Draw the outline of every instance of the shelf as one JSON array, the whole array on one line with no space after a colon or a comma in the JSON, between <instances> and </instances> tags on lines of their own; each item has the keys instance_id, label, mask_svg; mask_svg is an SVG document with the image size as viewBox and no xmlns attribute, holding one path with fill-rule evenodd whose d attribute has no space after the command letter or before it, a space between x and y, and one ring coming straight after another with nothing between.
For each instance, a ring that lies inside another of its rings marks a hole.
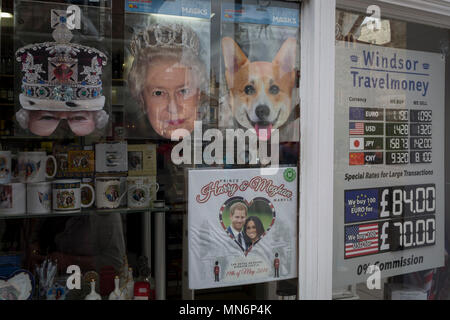
<instances>
[{"instance_id":1,"label":"shelf","mask_svg":"<svg viewBox=\"0 0 450 320\"><path fill-rule=\"evenodd\" d=\"M26 213L18 214L8 214L0 213L0 219L22 219L45 218L57 217L72 216L82 216L95 215L99 216L103 215L120 213L121 214L137 213L150 212L166 212L170 210L166 207L164 208L152 208L132 209L128 208L108 209L84 209L80 211L76 212L60 212L52 211L51 213L41 214L30 214Z\"/></svg>"},{"instance_id":2,"label":"shelf","mask_svg":"<svg viewBox=\"0 0 450 320\"><path fill-rule=\"evenodd\" d=\"M25 135L21 136L19 135L17 136L0 136L0 139L3 140L34 140L38 141L41 140L45 141L52 140L62 140L66 138L50 137L34 136L28 135L30 136ZM69 140L77 138L78 137L68 137Z\"/></svg>"}]
</instances>

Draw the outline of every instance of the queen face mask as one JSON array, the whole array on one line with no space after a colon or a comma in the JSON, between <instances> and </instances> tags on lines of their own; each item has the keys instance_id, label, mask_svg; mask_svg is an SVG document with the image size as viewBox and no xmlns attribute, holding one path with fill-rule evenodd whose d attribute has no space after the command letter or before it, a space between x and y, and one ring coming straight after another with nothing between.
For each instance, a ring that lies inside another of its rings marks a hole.
<instances>
[{"instance_id":1,"label":"queen face mask","mask_svg":"<svg viewBox=\"0 0 450 320\"><path fill-rule=\"evenodd\" d=\"M55 111L30 111L29 118L28 129L33 133L40 136L49 136L56 130L61 120L66 120L72 132L78 136L84 136L93 132L96 128L95 117L95 113L88 111L69 112Z\"/></svg>"},{"instance_id":2,"label":"queen face mask","mask_svg":"<svg viewBox=\"0 0 450 320\"><path fill-rule=\"evenodd\" d=\"M73 14L81 20L81 9L75 6L71 10L51 9L50 27L54 30L51 34L55 41L29 44L18 49L15 54L16 60L21 65L22 77L19 101L22 108L16 113L16 118L21 127L39 136L49 136L55 131L61 119L65 119L73 133L78 136L84 136L93 132L96 128L101 129L105 126L109 116L104 109L105 99L101 77L108 60L106 54L94 48L71 42L73 35L71 30L76 30L67 24Z\"/></svg>"}]
</instances>

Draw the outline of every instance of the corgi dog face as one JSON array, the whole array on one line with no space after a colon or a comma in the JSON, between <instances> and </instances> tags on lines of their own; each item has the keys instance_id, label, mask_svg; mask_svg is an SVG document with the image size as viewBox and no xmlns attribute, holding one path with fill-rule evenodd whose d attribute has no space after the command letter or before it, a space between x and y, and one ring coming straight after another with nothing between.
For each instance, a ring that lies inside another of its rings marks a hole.
<instances>
[{"instance_id":1,"label":"corgi dog face","mask_svg":"<svg viewBox=\"0 0 450 320\"><path fill-rule=\"evenodd\" d=\"M251 62L232 38L226 37L221 40L225 66L225 76L229 91L229 99L234 119L243 127L249 129L254 128L260 141L270 139L271 130L281 127L288 119L292 109L292 96L295 85L295 79L296 73L295 68L297 43L295 38L288 38L281 47L272 62L259 61Z\"/></svg>"}]
</instances>

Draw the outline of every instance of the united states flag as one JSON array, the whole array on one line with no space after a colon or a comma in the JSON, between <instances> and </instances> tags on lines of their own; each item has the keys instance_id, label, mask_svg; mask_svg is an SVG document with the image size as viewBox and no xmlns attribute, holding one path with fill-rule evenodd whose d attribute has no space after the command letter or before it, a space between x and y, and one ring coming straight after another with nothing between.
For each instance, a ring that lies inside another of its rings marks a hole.
<instances>
[{"instance_id":1,"label":"united states flag","mask_svg":"<svg viewBox=\"0 0 450 320\"><path fill-rule=\"evenodd\" d=\"M363 135L364 133L364 123L362 122L351 122L350 124L349 122L350 135Z\"/></svg>"},{"instance_id":2,"label":"united states flag","mask_svg":"<svg viewBox=\"0 0 450 320\"><path fill-rule=\"evenodd\" d=\"M345 232L345 258L350 258L376 253L378 252L378 223L373 224L357 225L346 227Z\"/></svg>"}]
</instances>

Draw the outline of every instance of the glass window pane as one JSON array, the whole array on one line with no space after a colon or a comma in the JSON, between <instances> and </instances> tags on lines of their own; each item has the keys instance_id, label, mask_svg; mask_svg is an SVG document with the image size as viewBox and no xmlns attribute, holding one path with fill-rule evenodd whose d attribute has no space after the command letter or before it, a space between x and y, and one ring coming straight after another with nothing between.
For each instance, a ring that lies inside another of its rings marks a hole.
<instances>
[{"instance_id":1,"label":"glass window pane","mask_svg":"<svg viewBox=\"0 0 450 320\"><path fill-rule=\"evenodd\" d=\"M447 171L446 151L449 80L449 57L448 48L450 31L417 23L390 19L382 15L381 19L372 18L365 14L343 10L336 10L336 50L335 185L333 295L335 299L353 298L370 299L447 299L447 236Z\"/></svg>"},{"instance_id":2,"label":"glass window pane","mask_svg":"<svg viewBox=\"0 0 450 320\"><path fill-rule=\"evenodd\" d=\"M37 286L32 299L179 299L193 296L197 299L224 298L247 299L294 298L297 292L298 204L300 108L299 94L300 72L300 3L290 1L255 1L167 0L143 1L123 0L61 1L7 0L2 2L0 68L0 277L7 277L19 270L22 276L33 277ZM68 283L67 268L72 265L80 268L81 280ZM208 196L206 190L210 182L216 183L210 190L211 200L194 202L195 197ZM18 298L19 293L0 289L0 297ZM45 275L47 268L54 274L48 280Z\"/></svg>"}]
</instances>

